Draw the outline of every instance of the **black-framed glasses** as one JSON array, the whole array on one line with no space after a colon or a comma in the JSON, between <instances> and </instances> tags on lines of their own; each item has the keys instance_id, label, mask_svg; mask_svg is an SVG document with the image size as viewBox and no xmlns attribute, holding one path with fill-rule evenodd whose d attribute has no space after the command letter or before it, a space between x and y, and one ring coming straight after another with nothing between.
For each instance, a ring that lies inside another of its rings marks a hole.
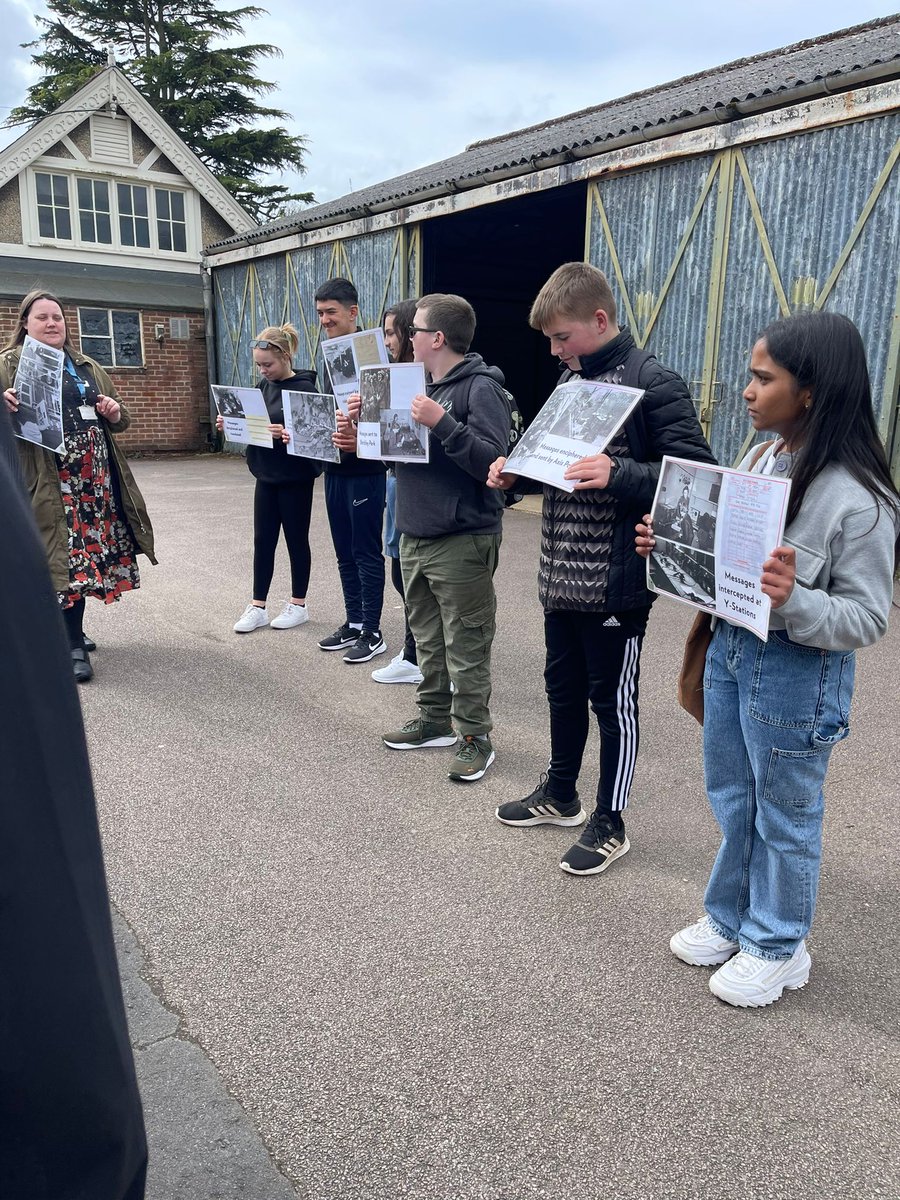
<instances>
[{"instance_id":1,"label":"black-framed glasses","mask_svg":"<svg viewBox=\"0 0 900 1200\"><path fill-rule=\"evenodd\" d=\"M409 335L412 337L419 333L428 333L433 334L439 332L439 330L411 325L409 328Z\"/></svg>"},{"instance_id":2,"label":"black-framed glasses","mask_svg":"<svg viewBox=\"0 0 900 1200\"><path fill-rule=\"evenodd\" d=\"M251 341L251 349L267 349L282 350L282 348L276 343L267 339L258 338Z\"/></svg>"}]
</instances>

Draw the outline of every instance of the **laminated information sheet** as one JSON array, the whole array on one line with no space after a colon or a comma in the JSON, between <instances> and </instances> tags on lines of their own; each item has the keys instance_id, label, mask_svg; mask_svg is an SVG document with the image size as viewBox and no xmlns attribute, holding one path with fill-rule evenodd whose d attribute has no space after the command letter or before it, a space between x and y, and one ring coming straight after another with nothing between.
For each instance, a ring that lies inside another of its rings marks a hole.
<instances>
[{"instance_id":1,"label":"laminated information sheet","mask_svg":"<svg viewBox=\"0 0 900 1200\"><path fill-rule=\"evenodd\" d=\"M382 329L377 328L322 341L321 347L327 371L332 384L335 401L346 415L348 397L360 391L360 371L364 366L388 364L390 360L385 346Z\"/></svg>"},{"instance_id":2,"label":"laminated information sheet","mask_svg":"<svg viewBox=\"0 0 900 1200\"><path fill-rule=\"evenodd\" d=\"M429 429L413 420L411 413L412 402L417 394L425 394L425 375L422 363L401 363L388 366L362 367L360 375L361 406L358 423L358 457L410 463L427 463L429 459Z\"/></svg>"},{"instance_id":3,"label":"laminated information sheet","mask_svg":"<svg viewBox=\"0 0 900 1200\"><path fill-rule=\"evenodd\" d=\"M290 436L286 449L290 455L330 462L340 462L340 453L331 440L337 429L335 402L332 395L285 390L282 392L284 413L284 425Z\"/></svg>"},{"instance_id":4,"label":"laminated information sheet","mask_svg":"<svg viewBox=\"0 0 900 1200\"><path fill-rule=\"evenodd\" d=\"M268 428L271 421L260 389L212 385L211 389L217 411L224 421L224 432L226 440L236 443L272 448L273 440Z\"/></svg>"},{"instance_id":5,"label":"laminated information sheet","mask_svg":"<svg viewBox=\"0 0 900 1200\"><path fill-rule=\"evenodd\" d=\"M760 584L763 564L773 549L782 544L791 480L672 458L664 457L651 515L656 546L647 561L648 588L752 630L761 640L767 640L771 605Z\"/></svg>"},{"instance_id":6,"label":"laminated information sheet","mask_svg":"<svg viewBox=\"0 0 900 1200\"><path fill-rule=\"evenodd\" d=\"M506 460L504 471L526 476L569 492L574 491L576 481L563 478L566 469L581 459L602 453L643 395L642 390L585 380L571 380L557 386Z\"/></svg>"}]
</instances>

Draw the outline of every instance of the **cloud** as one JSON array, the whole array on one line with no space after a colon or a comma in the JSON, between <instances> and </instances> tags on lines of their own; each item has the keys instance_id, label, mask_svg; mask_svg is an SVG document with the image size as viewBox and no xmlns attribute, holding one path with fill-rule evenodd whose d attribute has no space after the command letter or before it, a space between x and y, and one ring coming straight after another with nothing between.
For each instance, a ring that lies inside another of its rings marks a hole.
<instances>
[{"instance_id":1,"label":"cloud","mask_svg":"<svg viewBox=\"0 0 900 1200\"><path fill-rule=\"evenodd\" d=\"M835 0L764 0L725 8L711 0L686 0L681 6L640 0L630 6L600 6L593 0L458 0L452 5L389 8L361 0L348 0L339 8L326 9L310 0L268 0L269 13L247 26L244 41L276 43L284 57L261 61L258 74L278 84L266 101L292 114L289 130L308 136L307 175L301 179L289 173L283 180L299 190L312 190L321 202L462 152L467 145L734 60L838 29L848 22L846 3ZM20 104L32 72L26 51L8 55L0 89L0 103ZM28 40L33 31L27 0L4 0L13 17L12 42ZM892 3L873 2L857 5L852 18L859 22L892 12Z\"/></svg>"}]
</instances>

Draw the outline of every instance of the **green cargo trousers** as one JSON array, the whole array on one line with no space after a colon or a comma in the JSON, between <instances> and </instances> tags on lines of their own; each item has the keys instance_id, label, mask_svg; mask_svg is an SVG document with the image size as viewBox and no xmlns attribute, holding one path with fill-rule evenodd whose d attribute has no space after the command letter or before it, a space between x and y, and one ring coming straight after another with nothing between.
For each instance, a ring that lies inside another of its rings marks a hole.
<instances>
[{"instance_id":1,"label":"green cargo trousers","mask_svg":"<svg viewBox=\"0 0 900 1200\"><path fill-rule=\"evenodd\" d=\"M418 663L424 677L416 692L421 718L445 724L451 718L460 736L488 734L492 727L489 705L491 693L490 659L495 627L496 598L492 579L498 564L501 534L460 534L436 538L422 538L400 535L400 558L409 624L416 641ZM457 690L450 694L451 679Z\"/></svg>"}]
</instances>

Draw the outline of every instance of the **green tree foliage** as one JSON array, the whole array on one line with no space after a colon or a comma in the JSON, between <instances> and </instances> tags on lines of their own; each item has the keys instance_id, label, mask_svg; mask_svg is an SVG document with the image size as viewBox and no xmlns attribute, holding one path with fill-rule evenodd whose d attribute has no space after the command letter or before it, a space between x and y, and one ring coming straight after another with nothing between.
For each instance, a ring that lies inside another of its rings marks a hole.
<instances>
[{"instance_id":1,"label":"green tree foliage","mask_svg":"<svg viewBox=\"0 0 900 1200\"><path fill-rule=\"evenodd\" d=\"M247 21L266 14L264 9L252 6L224 10L208 0L48 0L48 16L36 18L43 29L36 41L27 44L43 76L28 90L26 102L13 110L4 125L30 124L49 114L107 65L108 50L114 50L117 66L221 182L258 221L269 220L286 202L312 202L311 193L293 193L282 185L265 182L267 172L291 169L304 173L305 138L290 135L281 123L289 115L257 102L277 87L256 74L258 60L281 54L276 46L265 44L232 45Z\"/></svg>"}]
</instances>

